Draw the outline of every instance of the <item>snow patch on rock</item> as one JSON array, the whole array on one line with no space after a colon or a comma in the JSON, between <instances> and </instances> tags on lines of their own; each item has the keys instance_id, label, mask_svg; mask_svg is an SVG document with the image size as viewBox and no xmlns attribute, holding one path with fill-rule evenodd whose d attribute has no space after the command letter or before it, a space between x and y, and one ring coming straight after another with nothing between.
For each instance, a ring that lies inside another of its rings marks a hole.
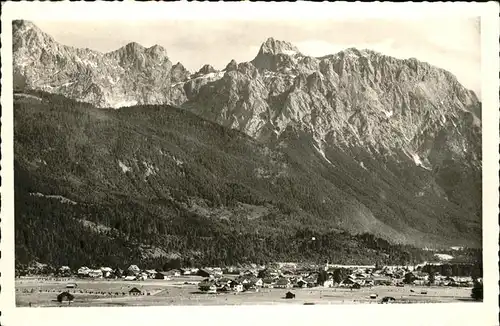
<instances>
[{"instance_id":1,"label":"snow patch on rock","mask_svg":"<svg viewBox=\"0 0 500 326\"><path fill-rule=\"evenodd\" d=\"M151 175L156 175L156 172L160 170L147 162L144 161L142 162L146 169L145 176L146 177L150 176Z\"/></svg>"},{"instance_id":2,"label":"snow patch on rock","mask_svg":"<svg viewBox=\"0 0 500 326\"><path fill-rule=\"evenodd\" d=\"M326 156L324 150L316 145L314 145L314 147L320 154L329 164L334 165Z\"/></svg>"},{"instance_id":3,"label":"snow patch on rock","mask_svg":"<svg viewBox=\"0 0 500 326\"><path fill-rule=\"evenodd\" d=\"M118 162L119 166L122 170L123 174L124 173L131 171L132 171L132 169L124 164L124 163L119 160Z\"/></svg>"}]
</instances>

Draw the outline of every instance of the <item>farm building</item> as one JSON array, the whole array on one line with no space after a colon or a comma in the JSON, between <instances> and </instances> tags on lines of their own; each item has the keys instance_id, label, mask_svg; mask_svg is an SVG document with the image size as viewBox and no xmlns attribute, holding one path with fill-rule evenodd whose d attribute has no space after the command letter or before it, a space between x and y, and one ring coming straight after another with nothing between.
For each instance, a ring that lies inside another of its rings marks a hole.
<instances>
[{"instance_id":1,"label":"farm building","mask_svg":"<svg viewBox=\"0 0 500 326\"><path fill-rule=\"evenodd\" d=\"M291 299L295 298L295 294L291 292L287 292L285 295L286 300L287 299Z\"/></svg>"},{"instance_id":2,"label":"farm building","mask_svg":"<svg viewBox=\"0 0 500 326\"><path fill-rule=\"evenodd\" d=\"M66 288L76 288L77 286L77 284L75 283L68 283L66 286Z\"/></svg>"},{"instance_id":3,"label":"farm building","mask_svg":"<svg viewBox=\"0 0 500 326\"><path fill-rule=\"evenodd\" d=\"M137 288L136 287L132 288L129 292L129 295L140 295L141 293L141 291Z\"/></svg>"},{"instance_id":4,"label":"farm building","mask_svg":"<svg viewBox=\"0 0 500 326\"><path fill-rule=\"evenodd\" d=\"M136 265L130 265L128 269L128 271L133 273L134 274L138 274L140 271L139 267Z\"/></svg>"},{"instance_id":5,"label":"farm building","mask_svg":"<svg viewBox=\"0 0 500 326\"><path fill-rule=\"evenodd\" d=\"M74 296L68 292L61 292L57 297L57 301L60 302L72 302L74 300Z\"/></svg>"}]
</instances>

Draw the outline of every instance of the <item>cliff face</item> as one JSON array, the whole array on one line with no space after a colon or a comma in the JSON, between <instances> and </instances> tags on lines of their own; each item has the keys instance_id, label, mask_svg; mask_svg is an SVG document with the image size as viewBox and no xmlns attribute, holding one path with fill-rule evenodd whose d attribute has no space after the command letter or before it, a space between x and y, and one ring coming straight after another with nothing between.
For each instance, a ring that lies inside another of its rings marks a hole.
<instances>
[{"instance_id":1,"label":"cliff face","mask_svg":"<svg viewBox=\"0 0 500 326\"><path fill-rule=\"evenodd\" d=\"M461 232L472 232L466 219L481 223L481 104L473 92L466 89L448 72L415 59L400 60L369 50L347 49L338 53L318 58L304 55L292 44L270 38L263 43L256 57L250 62L237 63L233 59L223 71L217 71L208 64L192 75L179 63L173 66L162 46L145 48L135 43L105 54L85 49L77 49L59 44L28 21L18 21L14 23L14 70L16 87L48 91L103 108L147 104L169 104L188 110L203 118L242 132L298 160L309 169L318 159L328 181L361 203L345 209L344 214L353 218L344 220L343 227L353 231L362 230L384 234L398 234L402 242L413 227L424 234L430 232L434 222L440 229L447 223ZM420 224L433 220L415 218L411 210L429 210L426 214L436 220L425 227ZM381 221L399 231L388 231L369 221ZM389 211L376 206L382 201L394 201ZM443 213L432 212L435 206L447 207ZM432 202L425 209L418 205Z\"/></svg>"}]
</instances>

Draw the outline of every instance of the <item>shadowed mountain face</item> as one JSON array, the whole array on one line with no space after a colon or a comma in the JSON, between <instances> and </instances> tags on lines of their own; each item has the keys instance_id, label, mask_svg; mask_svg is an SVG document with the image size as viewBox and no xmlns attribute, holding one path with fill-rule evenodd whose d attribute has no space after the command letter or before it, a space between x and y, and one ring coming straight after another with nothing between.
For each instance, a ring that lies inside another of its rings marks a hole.
<instances>
[{"instance_id":1,"label":"shadowed mountain face","mask_svg":"<svg viewBox=\"0 0 500 326\"><path fill-rule=\"evenodd\" d=\"M218 224L238 222L245 234L279 229L277 225L294 231L305 227L323 231L347 230L351 233L369 233L391 241L422 246L462 244L481 246L481 104L473 93L462 87L451 73L414 59L400 60L367 50L348 49L339 53L319 58L304 56L293 44L269 38L251 62L236 63L233 59L222 72L207 64L192 75L179 62L173 66L162 46L145 48L135 42L107 54L60 45L29 22L17 21L13 24L15 87L27 94L16 96L15 121L16 184L29 192L65 196L76 202L116 204L118 198L152 211L142 217L158 243L168 231L152 226L165 211L190 212L215 229L224 228ZM91 104L82 104L35 92L29 90L41 90ZM177 206L155 206L154 200L175 202ZM109 228L114 222L99 220L95 222Z\"/></svg>"}]
</instances>

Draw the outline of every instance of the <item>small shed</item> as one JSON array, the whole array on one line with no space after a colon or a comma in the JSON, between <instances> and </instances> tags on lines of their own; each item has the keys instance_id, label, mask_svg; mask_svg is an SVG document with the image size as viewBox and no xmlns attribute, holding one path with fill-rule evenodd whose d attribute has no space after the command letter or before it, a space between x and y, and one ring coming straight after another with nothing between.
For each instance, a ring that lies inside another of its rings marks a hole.
<instances>
[{"instance_id":1,"label":"small shed","mask_svg":"<svg viewBox=\"0 0 500 326\"><path fill-rule=\"evenodd\" d=\"M141 291L137 288L136 287L132 288L129 292L129 295L140 295L141 293Z\"/></svg>"},{"instance_id":2,"label":"small shed","mask_svg":"<svg viewBox=\"0 0 500 326\"><path fill-rule=\"evenodd\" d=\"M393 297L385 297L382 299L382 303L387 303L387 304L395 302L397 300Z\"/></svg>"},{"instance_id":3,"label":"small shed","mask_svg":"<svg viewBox=\"0 0 500 326\"><path fill-rule=\"evenodd\" d=\"M68 283L66 286L66 288L76 288L77 286L77 284L75 283Z\"/></svg>"},{"instance_id":4,"label":"small shed","mask_svg":"<svg viewBox=\"0 0 500 326\"><path fill-rule=\"evenodd\" d=\"M61 292L57 297L57 301L60 302L72 302L74 300L74 296L68 292Z\"/></svg>"},{"instance_id":5,"label":"small shed","mask_svg":"<svg viewBox=\"0 0 500 326\"><path fill-rule=\"evenodd\" d=\"M288 299L293 299L295 298L295 294L289 291L289 292L286 293L285 298Z\"/></svg>"}]
</instances>

